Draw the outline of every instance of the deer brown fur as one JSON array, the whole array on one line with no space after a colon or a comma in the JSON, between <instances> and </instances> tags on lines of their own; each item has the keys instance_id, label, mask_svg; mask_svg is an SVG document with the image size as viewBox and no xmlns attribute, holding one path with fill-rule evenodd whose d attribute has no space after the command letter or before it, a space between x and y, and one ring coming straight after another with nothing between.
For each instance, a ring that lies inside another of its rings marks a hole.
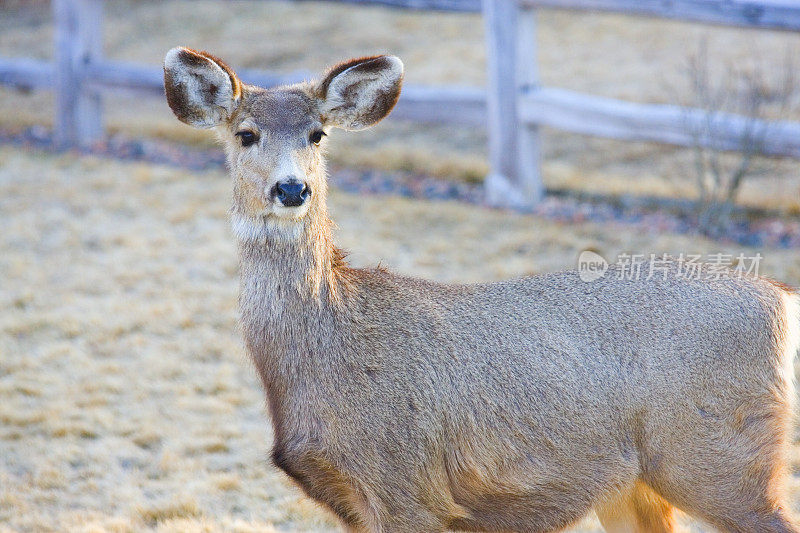
<instances>
[{"instance_id":1,"label":"deer brown fur","mask_svg":"<svg viewBox=\"0 0 800 533\"><path fill-rule=\"evenodd\" d=\"M240 83L233 71L211 55L177 47L166 54L165 79L169 104L179 119L199 127L215 127L224 145L234 183L232 224L239 243L241 271L240 309L245 342L265 387L274 430L273 461L310 496L331 508L348 530L376 532L495 531L544 532L564 529L594 509L608 532L675 532L674 510L680 509L725 531L742 533L799 531L789 520L783 491L794 401L793 362L800 343L800 303L790 288L761 279L700 280L671 273L649 279L621 279L613 269L597 281L583 283L576 272L563 272L492 284L446 285L397 275L382 269L351 269L334 245L326 205L326 179L320 137L328 128L363 129L385 117L398 99L403 69L397 57L381 56L353 60L333 68L321 81L268 90ZM302 205L287 207L281 183L302 183Z\"/></svg>"}]
</instances>

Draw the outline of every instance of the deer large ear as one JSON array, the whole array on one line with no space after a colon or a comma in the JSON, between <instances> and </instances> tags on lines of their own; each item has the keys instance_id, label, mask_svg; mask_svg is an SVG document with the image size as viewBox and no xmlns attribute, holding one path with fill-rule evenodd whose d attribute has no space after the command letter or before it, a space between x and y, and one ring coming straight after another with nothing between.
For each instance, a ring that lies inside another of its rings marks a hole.
<instances>
[{"instance_id":1,"label":"deer large ear","mask_svg":"<svg viewBox=\"0 0 800 533\"><path fill-rule=\"evenodd\" d=\"M230 118L241 97L241 83L234 72L224 62L210 54L176 46L166 54L164 65L164 79L167 102L178 119L190 125L200 128L210 128L216 126Z\"/></svg>"},{"instance_id":2,"label":"deer large ear","mask_svg":"<svg viewBox=\"0 0 800 533\"><path fill-rule=\"evenodd\" d=\"M399 98L403 76L403 64L399 58L392 56L377 56L350 60L340 64L330 70L318 86L317 91L322 101L321 110L323 123L349 130L358 130L366 128L378 122L389 114Z\"/></svg>"}]
</instances>

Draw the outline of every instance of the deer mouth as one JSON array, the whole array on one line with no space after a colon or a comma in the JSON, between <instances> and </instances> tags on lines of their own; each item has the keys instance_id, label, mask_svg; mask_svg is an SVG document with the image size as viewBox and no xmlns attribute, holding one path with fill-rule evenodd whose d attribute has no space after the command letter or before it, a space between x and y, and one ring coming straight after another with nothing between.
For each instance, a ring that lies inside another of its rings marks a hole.
<instances>
[{"instance_id":1,"label":"deer mouth","mask_svg":"<svg viewBox=\"0 0 800 533\"><path fill-rule=\"evenodd\" d=\"M278 202L274 202L271 215L274 217L285 220L296 220L298 221L305 217L308 211L309 205L307 202L300 205L284 205Z\"/></svg>"}]
</instances>

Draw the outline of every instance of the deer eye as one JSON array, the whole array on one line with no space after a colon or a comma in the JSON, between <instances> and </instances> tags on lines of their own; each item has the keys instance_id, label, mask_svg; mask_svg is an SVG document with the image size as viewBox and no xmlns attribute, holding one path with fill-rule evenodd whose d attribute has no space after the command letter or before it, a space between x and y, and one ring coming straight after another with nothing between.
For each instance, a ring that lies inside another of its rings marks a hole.
<instances>
[{"instance_id":1,"label":"deer eye","mask_svg":"<svg viewBox=\"0 0 800 533\"><path fill-rule=\"evenodd\" d=\"M320 130L315 130L310 134L309 139L313 144L318 146L320 143L322 139L326 134L324 131Z\"/></svg>"},{"instance_id":2,"label":"deer eye","mask_svg":"<svg viewBox=\"0 0 800 533\"><path fill-rule=\"evenodd\" d=\"M247 130L236 132L235 136L239 137L243 147L247 147L252 145L257 142L259 138L257 134L251 131Z\"/></svg>"}]
</instances>

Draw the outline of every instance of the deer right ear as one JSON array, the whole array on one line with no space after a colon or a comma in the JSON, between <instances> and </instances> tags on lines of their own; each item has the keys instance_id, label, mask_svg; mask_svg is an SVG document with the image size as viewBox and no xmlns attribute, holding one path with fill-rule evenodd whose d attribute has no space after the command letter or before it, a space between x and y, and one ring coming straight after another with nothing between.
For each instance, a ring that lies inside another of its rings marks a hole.
<instances>
[{"instance_id":1,"label":"deer right ear","mask_svg":"<svg viewBox=\"0 0 800 533\"><path fill-rule=\"evenodd\" d=\"M175 47L166 54L164 65L164 80L167 102L177 118L183 122L198 128L211 128L229 119L241 98L241 83L234 72L224 62L208 53L181 47Z\"/></svg>"},{"instance_id":2,"label":"deer right ear","mask_svg":"<svg viewBox=\"0 0 800 533\"><path fill-rule=\"evenodd\" d=\"M348 130L358 130L366 128L380 121L389 114L399 98L404 70L403 64L398 57L382 55L355 59L340 64L332 68L318 85L317 92L322 101L321 108L323 123Z\"/></svg>"}]
</instances>

